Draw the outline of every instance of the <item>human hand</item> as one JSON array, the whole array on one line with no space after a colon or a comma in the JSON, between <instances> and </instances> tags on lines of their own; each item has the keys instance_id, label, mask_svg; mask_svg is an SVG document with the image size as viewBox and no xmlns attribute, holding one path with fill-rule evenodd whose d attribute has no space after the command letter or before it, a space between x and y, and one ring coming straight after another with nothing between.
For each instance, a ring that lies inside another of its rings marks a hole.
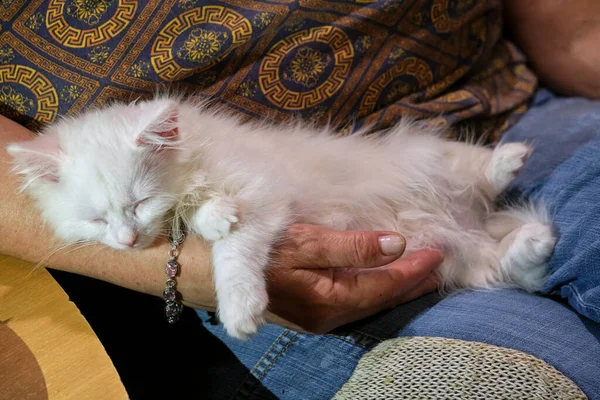
<instances>
[{"instance_id":1,"label":"human hand","mask_svg":"<svg viewBox=\"0 0 600 400\"><path fill-rule=\"evenodd\" d=\"M416 252L405 258L398 260L405 250L405 239L396 233L368 231L338 231L314 225L293 225L274 253L274 264L270 267L268 276L270 301L270 312L302 328L315 333L325 333L341 325L364 318L377 312L409 301L435 290L438 283L433 272L443 260L443 255L437 250L424 250Z\"/></svg>"}]
</instances>

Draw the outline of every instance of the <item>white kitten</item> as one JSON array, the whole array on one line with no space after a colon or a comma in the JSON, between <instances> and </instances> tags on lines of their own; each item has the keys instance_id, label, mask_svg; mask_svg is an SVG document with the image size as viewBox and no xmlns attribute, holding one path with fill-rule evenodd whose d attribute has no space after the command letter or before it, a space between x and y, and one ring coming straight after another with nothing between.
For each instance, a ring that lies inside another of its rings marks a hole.
<instances>
[{"instance_id":1,"label":"white kitten","mask_svg":"<svg viewBox=\"0 0 600 400\"><path fill-rule=\"evenodd\" d=\"M398 231L407 238L407 255L421 248L440 248L446 255L439 272L445 290L518 286L530 291L538 290L545 281L544 263L553 250L555 239L545 213L533 209L493 212L493 201L513 179L531 150L523 143L503 144L494 150L445 140L421 124L401 123L383 136L335 136L331 132L300 125L274 126L241 123L230 115L207 110L201 105L170 98L160 98L152 101L115 105L54 124L33 141L9 145L8 150L15 159L15 171L25 176L24 187L37 201L45 219L61 238L69 242L84 240L98 241L118 249L147 246L162 232L171 211L186 222L188 229L213 242L214 277L220 318L229 334L242 339L254 333L263 321L268 302L265 274L272 245L291 222L327 225L336 229L368 229Z\"/></svg>"}]
</instances>

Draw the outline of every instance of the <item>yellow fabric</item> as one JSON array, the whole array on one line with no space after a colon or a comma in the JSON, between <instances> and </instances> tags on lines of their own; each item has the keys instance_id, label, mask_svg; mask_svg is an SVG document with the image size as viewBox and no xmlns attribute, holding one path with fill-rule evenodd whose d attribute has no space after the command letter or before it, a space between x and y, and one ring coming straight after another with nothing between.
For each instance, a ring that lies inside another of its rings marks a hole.
<instances>
[{"instance_id":1,"label":"yellow fabric","mask_svg":"<svg viewBox=\"0 0 600 400\"><path fill-rule=\"evenodd\" d=\"M128 398L126 391L107 353L87 322L62 289L44 267L37 268L32 264L6 256L0 255L0 342L0 399L100 399L115 400Z\"/></svg>"}]
</instances>

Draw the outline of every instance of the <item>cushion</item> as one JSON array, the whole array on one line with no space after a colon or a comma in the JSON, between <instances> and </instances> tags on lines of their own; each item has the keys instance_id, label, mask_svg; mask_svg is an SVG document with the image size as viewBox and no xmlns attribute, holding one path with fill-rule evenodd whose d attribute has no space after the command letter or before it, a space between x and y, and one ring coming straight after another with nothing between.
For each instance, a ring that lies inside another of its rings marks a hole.
<instances>
[{"instance_id":1,"label":"cushion","mask_svg":"<svg viewBox=\"0 0 600 400\"><path fill-rule=\"evenodd\" d=\"M362 357L352 376L344 385L333 399L337 400L390 399L415 399L419 398L442 399L498 400L503 399L523 400L536 399L567 399L572 400L588 398L573 382L544 361L519 351L508 349L487 344L446 338L424 337L407 337L387 340Z\"/></svg>"}]
</instances>

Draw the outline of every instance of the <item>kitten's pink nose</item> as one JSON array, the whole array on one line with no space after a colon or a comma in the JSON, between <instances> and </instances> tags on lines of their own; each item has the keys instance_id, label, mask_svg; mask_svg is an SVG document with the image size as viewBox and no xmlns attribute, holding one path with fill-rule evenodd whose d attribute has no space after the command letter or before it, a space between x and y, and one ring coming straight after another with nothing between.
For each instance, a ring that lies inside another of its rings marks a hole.
<instances>
[{"instance_id":1,"label":"kitten's pink nose","mask_svg":"<svg viewBox=\"0 0 600 400\"><path fill-rule=\"evenodd\" d=\"M124 245L129 247L133 247L135 244L137 240L137 233L134 231L123 231L119 232L119 242Z\"/></svg>"}]
</instances>

